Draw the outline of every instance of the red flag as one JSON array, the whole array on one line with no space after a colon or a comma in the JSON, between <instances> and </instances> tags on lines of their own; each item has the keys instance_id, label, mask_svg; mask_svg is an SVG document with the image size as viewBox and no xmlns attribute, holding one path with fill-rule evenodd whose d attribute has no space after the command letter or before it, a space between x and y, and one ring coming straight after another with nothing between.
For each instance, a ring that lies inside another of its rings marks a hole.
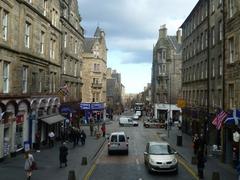
<instances>
[{"instance_id":1,"label":"red flag","mask_svg":"<svg viewBox=\"0 0 240 180\"><path fill-rule=\"evenodd\" d=\"M227 117L227 113L223 111L221 111L214 119L212 122L213 126L214 124L218 130L221 128L223 120Z\"/></svg>"}]
</instances>

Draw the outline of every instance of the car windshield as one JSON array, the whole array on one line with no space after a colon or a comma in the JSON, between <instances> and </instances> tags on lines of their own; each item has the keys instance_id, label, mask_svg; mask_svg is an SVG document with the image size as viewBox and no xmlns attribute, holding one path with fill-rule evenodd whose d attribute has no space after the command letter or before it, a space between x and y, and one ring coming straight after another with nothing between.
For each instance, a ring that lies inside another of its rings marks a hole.
<instances>
[{"instance_id":1,"label":"car windshield","mask_svg":"<svg viewBox=\"0 0 240 180\"><path fill-rule=\"evenodd\" d=\"M169 145L155 144L157 145L151 145L149 148L149 154L156 155L166 155L173 154L174 152Z\"/></svg>"}]
</instances>

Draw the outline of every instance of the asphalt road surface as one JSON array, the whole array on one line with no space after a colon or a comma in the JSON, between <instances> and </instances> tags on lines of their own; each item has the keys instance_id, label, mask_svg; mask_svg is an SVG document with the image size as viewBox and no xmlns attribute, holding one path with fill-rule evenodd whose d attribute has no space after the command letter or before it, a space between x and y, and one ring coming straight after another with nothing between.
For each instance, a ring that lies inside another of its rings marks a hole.
<instances>
[{"instance_id":1,"label":"asphalt road surface","mask_svg":"<svg viewBox=\"0 0 240 180\"><path fill-rule=\"evenodd\" d=\"M95 163L89 172L89 179L92 180L151 180L157 179L174 180L178 179L185 180L193 180L195 179L187 169L179 163L179 171L177 175L173 173L151 173L150 175L144 164L143 154L145 150L146 143L149 141L164 141L156 134L164 130L158 129L144 128L141 119L138 127L119 127L117 119L111 124L107 126L107 134L116 131L124 131L129 138L129 155L120 154L108 155L107 148L107 142L99 155L99 156Z\"/></svg>"}]
</instances>

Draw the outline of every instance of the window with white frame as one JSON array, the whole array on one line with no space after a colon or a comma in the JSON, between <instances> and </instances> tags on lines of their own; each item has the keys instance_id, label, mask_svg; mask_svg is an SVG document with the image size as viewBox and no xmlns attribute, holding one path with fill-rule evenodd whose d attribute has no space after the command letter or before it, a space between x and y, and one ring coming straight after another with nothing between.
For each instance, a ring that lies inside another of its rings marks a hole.
<instances>
[{"instance_id":1,"label":"window with white frame","mask_svg":"<svg viewBox=\"0 0 240 180\"><path fill-rule=\"evenodd\" d=\"M208 47L208 32L209 31L205 30L205 47Z\"/></svg>"},{"instance_id":2,"label":"window with white frame","mask_svg":"<svg viewBox=\"0 0 240 180\"><path fill-rule=\"evenodd\" d=\"M230 0L228 1L229 5L228 3L229 7L229 18L232 18L235 12L235 8L234 10L235 6L235 0Z\"/></svg>"},{"instance_id":3,"label":"window with white frame","mask_svg":"<svg viewBox=\"0 0 240 180\"><path fill-rule=\"evenodd\" d=\"M45 37L45 33L46 32L42 31L40 33L40 53L43 54L44 54L44 47Z\"/></svg>"},{"instance_id":4,"label":"window with white frame","mask_svg":"<svg viewBox=\"0 0 240 180\"><path fill-rule=\"evenodd\" d=\"M212 58L212 77L215 77L215 60L216 59Z\"/></svg>"},{"instance_id":5,"label":"window with white frame","mask_svg":"<svg viewBox=\"0 0 240 180\"><path fill-rule=\"evenodd\" d=\"M204 48L204 36L202 32L201 34L201 50L205 49Z\"/></svg>"},{"instance_id":6,"label":"window with white frame","mask_svg":"<svg viewBox=\"0 0 240 180\"><path fill-rule=\"evenodd\" d=\"M220 90L218 90L218 97L221 97L219 98L218 99L218 103L219 107L222 107L222 97L221 99L222 95L222 91Z\"/></svg>"},{"instance_id":7,"label":"window with white frame","mask_svg":"<svg viewBox=\"0 0 240 180\"><path fill-rule=\"evenodd\" d=\"M9 93L9 63L7 62L3 62L3 93Z\"/></svg>"},{"instance_id":8,"label":"window with white frame","mask_svg":"<svg viewBox=\"0 0 240 180\"><path fill-rule=\"evenodd\" d=\"M219 64L218 62L219 68L219 74L218 72L219 76L222 76L223 70L223 62L221 54L218 59L219 59Z\"/></svg>"},{"instance_id":9,"label":"window with white frame","mask_svg":"<svg viewBox=\"0 0 240 180\"><path fill-rule=\"evenodd\" d=\"M222 0L218 0L218 4L221 5L222 5Z\"/></svg>"},{"instance_id":10,"label":"window with white frame","mask_svg":"<svg viewBox=\"0 0 240 180\"><path fill-rule=\"evenodd\" d=\"M50 40L50 57L51 59L55 59L55 50L56 42L52 37Z\"/></svg>"},{"instance_id":11,"label":"window with white frame","mask_svg":"<svg viewBox=\"0 0 240 180\"><path fill-rule=\"evenodd\" d=\"M229 63L233 63L234 61L235 56L234 58L235 51L234 40L234 39L232 36L228 41L229 47Z\"/></svg>"},{"instance_id":12,"label":"window with white frame","mask_svg":"<svg viewBox=\"0 0 240 180\"><path fill-rule=\"evenodd\" d=\"M28 83L27 84L28 80L27 82L28 74L28 67L24 66L23 65L22 72L22 93L27 93L27 89Z\"/></svg>"},{"instance_id":13,"label":"window with white frame","mask_svg":"<svg viewBox=\"0 0 240 180\"><path fill-rule=\"evenodd\" d=\"M74 52L76 55L77 51L77 48L78 44L77 40L75 40L74 48Z\"/></svg>"},{"instance_id":14,"label":"window with white frame","mask_svg":"<svg viewBox=\"0 0 240 180\"><path fill-rule=\"evenodd\" d=\"M222 20L220 20L218 25L219 27L219 40L221 41L223 38L223 25Z\"/></svg>"},{"instance_id":15,"label":"window with white frame","mask_svg":"<svg viewBox=\"0 0 240 180\"><path fill-rule=\"evenodd\" d=\"M205 78L209 77L208 76L208 67L207 60L205 60L205 69L204 67L205 71Z\"/></svg>"},{"instance_id":16,"label":"window with white frame","mask_svg":"<svg viewBox=\"0 0 240 180\"><path fill-rule=\"evenodd\" d=\"M26 21L25 24L25 34L24 43L26 48L29 48L30 46L30 38L31 24L30 23Z\"/></svg>"},{"instance_id":17,"label":"window with white frame","mask_svg":"<svg viewBox=\"0 0 240 180\"><path fill-rule=\"evenodd\" d=\"M47 8L48 8L47 4L47 0L44 0L44 5L43 3L44 9L44 16L48 15L47 14Z\"/></svg>"},{"instance_id":18,"label":"window with white frame","mask_svg":"<svg viewBox=\"0 0 240 180\"><path fill-rule=\"evenodd\" d=\"M212 42L212 46L216 45L215 44L215 28L214 25L211 29Z\"/></svg>"},{"instance_id":19,"label":"window with white frame","mask_svg":"<svg viewBox=\"0 0 240 180\"><path fill-rule=\"evenodd\" d=\"M228 100L229 98L229 107L230 109L235 108L234 99L234 84L229 84L228 89L229 95Z\"/></svg>"},{"instance_id":20,"label":"window with white frame","mask_svg":"<svg viewBox=\"0 0 240 180\"><path fill-rule=\"evenodd\" d=\"M64 37L64 48L68 47L67 46L67 32L65 32Z\"/></svg>"},{"instance_id":21,"label":"window with white frame","mask_svg":"<svg viewBox=\"0 0 240 180\"><path fill-rule=\"evenodd\" d=\"M74 72L74 76L77 76L77 70L78 66L77 65L77 61L75 61Z\"/></svg>"},{"instance_id":22,"label":"window with white frame","mask_svg":"<svg viewBox=\"0 0 240 180\"><path fill-rule=\"evenodd\" d=\"M211 0L211 12L214 12L215 10L215 0Z\"/></svg>"},{"instance_id":23,"label":"window with white frame","mask_svg":"<svg viewBox=\"0 0 240 180\"><path fill-rule=\"evenodd\" d=\"M200 71L201 69L201 79L205 78L204 77L204 68L205 70L203 62L201 62Z\"/></svg>"},{"instance_id":24,"label":"window with white frame","mask_svg":"<svg viewBox=\"0 0 240 180\"><path fill-rule=\"evenodd\" d=\"M67 68L67 59L64 59L63 70L63 74L66 74Z\"/></svg>"},{"instance_id":25,"label":"window with white frame","mask_svg":"<svg viewBox=\"0 0 240 180\"><path fill-rule=\"evenodd\" d=\"M8 15L9 13L8 12L4 10L3 12L2 21L2 36L3 40L7 41L5 40L7 40L8 32Z\"/></svg>"},{"instance_id":26,"label":"window with white frame","mask_svg":"<svg viewBox=\"0 0 240 180\"><path fill-rule=\"evenodd\" d=\"M53 82L52 88L52 92L56 92L56 87L57 77L57 73L54 72L53 75L52 84Z\"/></svg>"},{"instance_id":27,"label":"window with white frame","mask_svg":"<svg viewBox=\"0 0 240 180\"><path fill-rule=\"evenodd\" d=\"M94 64L94 70L93 68L94 72L100 72L100 64Z\"/></svg>"},{"instance_id":28,"label":"window with white frame","mask_svg":"<svg viewBox=\"0 0 240 180\"><path fill-rule=\"evenodd\" d=\"M44 73L42 69L40 69L39 72L39 90L38 90L40 94L42 92L43 82L44 76L43 78L44 74Z\"/></svg>"}]
</instances>

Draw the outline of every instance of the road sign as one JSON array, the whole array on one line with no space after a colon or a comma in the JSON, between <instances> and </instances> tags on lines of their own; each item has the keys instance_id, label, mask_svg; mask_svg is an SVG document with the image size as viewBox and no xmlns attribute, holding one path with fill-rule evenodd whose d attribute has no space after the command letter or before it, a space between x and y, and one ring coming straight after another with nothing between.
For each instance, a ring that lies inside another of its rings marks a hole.
<instances>
[{"instance_id":1,"label":"road sign","mask_svg":"<svg viewBox=\"0 0 240 180\"><path fill-rule=\"evenodd\" d=\"M186 107L186 101L184 99L181 99L177 100L177 105L179 108L183 108Z\"/></svg>"}]
</instances>

